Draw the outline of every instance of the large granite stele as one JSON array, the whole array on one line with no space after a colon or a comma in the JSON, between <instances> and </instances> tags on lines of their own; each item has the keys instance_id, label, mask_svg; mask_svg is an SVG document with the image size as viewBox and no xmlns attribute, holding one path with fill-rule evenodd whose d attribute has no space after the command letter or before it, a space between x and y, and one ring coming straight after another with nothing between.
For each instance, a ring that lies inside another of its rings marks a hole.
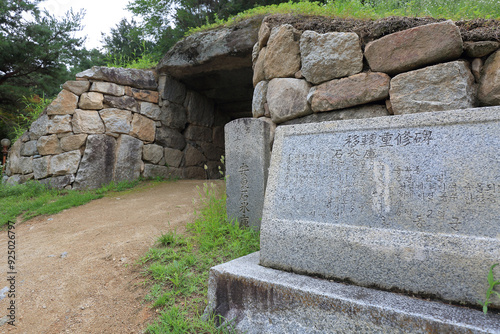
<instances>
[{"instance_id":1,"label":"large granite stele","mask_svg":"<svg viewBox=\"0 0 500 334\"><path fill-rule=\"evenodd\" d=\"M407 292L424 296L432 296L448 301L477 305L479 300L484 300L488 286L486 279L490 266L500 261L500 158L500 107L433 112L410 115L278 127L274 144L261 228L260 265L277 269L348 281L357 285ZM491 307L500 307L500 299L493 297ZM500 279L498 266L493 274Z\"/></svg>"}]
</instances>

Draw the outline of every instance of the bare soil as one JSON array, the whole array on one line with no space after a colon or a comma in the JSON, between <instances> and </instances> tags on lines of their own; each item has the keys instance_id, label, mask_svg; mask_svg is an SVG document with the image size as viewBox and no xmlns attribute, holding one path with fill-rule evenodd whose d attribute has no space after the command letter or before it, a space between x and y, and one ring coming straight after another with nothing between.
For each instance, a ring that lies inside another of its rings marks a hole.
<instances>
[{"instance_id":1,"label":"bare soil","mask_svg":"<svg viewBox=\"0 0 500 334\"><path fill-rule=\"evenodd\" d=\"M18 223L15 228L16 256L16 327L6 324L0 326L0 333L142 333L146 326L155 319L155 312L145 300L149 287L141 273L142 267L136 263L155 242L162 233L174 230L183 234L187 222L193 221L195 208L200 205L198 185L201 189L205 181L193 180L174 181L153 186L144 186L127 193L117 193L112 196L93 201L85 205L67 210L55 215L38 217L23 223ZM6 281L7 255L7 232L3 230L0 234L1 267L0 289L8 285ZM5 293L5 298L0 301L0 318L6 315L9 299Z\"/></svg>"}]
</instances>

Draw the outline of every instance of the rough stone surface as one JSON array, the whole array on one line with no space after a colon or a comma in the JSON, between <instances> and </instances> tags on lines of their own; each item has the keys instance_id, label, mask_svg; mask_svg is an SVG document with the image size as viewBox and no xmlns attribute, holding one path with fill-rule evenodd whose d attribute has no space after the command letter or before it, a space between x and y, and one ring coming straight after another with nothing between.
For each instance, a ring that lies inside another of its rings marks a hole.
<instances>
[{"instance_id":1,"label":"rough stone surface","mask_svg":"<svg viewBox=\"0 0 500 334\"><path fill-rule=\"evenodd\" d=\"M63 84L62 88L71 92L74 94L79 96L84 93L88 91L90 86L90 82L88 81L68 81Z\"/></svg>"},{"instance_id":2,"label":"rough stone surface","mask_svg":"<svg viewBox=\"0 0 500 334\"><path fill-rule=\"evenodd\" d=\"M105 127L103 122L100 116L98 111L92 110L83 110L77 109L72 119L73 131L76 134L84 133L89 134L99 134L105 132Z\"/></svg>"},{"instance_id":3,"label":"rough stone surface","mask_svg":"<svg viewBox=\"0 0 500 334\"><path fill-rule=\"evenodd\" d=\"M159 101L159 95L158 91L145 90L141 89L126 87L125 93L130 96L137 100L139 100L152 103L158 103Z\"/></svg>"},{"instance_id":4,"label":"rough stone surface","mask_svg":"<svg viewBox=\"0 0 500 334\"><path fill-rule=\"evenodd\" d=\"M222 155L223 157L224 153L224 149L218 147L212 143L202 142L204 143L200 143L201 150L204 156L209 160L216 161L220 161Z\"/></svg>"},{"instance_id":5,"label":"rough stone surface","mask_svg":"<svg viewBox=\"0 0 500 334\"><path fill-rule=\"evenodd\" d=\"M478 97L479 101L482 105L500 105L500 51L497 51L487 59L484 65L481 77L479 83Z\"/></svg>"},{"instance_id":6,"label":"rough stone surface","mask_svg":"<svg viewBox=\"0 0 500 334\"><path fill-rule=\"evenodd\" d=\"M500 43L495 41L481 41L477 42L464 42L464 51L466 56L473 58L478 58L482 57L487 56L495 51L500 48Z\"/></svg>"},{"instance_id":7,"label":"rough stone surface","mask_svg":"<svg viewBox=\"0 0 500 334\"><path fill-rule=\"evenodd\" d=\"M224 148L225 144L224 139L224 127L222 126L218 126L213 128L213 143L218 147Z\"/></svg>"},{"instance_id":8,"label":"rough stone surface","mask_svg":"<svg viewBox=\"0 0 500 334\"><path fill-rule=\"evenodd\" d=\"M183 135L177 130L165 127L161 127L156 129L156 143L162 146L182 150L186 147L186 141Z\"/></svg>"},{"instance_id":9,"label":"rough stone surface","mask_svg":"<svg viewBox=\"0 0 500 334\"><path fill-rule=\"evenodd\" d=\"M8 185L12 185L21 184L33 179L33 174L21 175L17 174L10 177L4 176L3 180L7 180L5 181L1 181L4 182Z\"/></svg>"},{"instance_id":10,"label":"rough stone surface","mask_svg":"<svg viewBox=\"0 0 500 334\"><path fill-rule=\"evenodd\" d=\"M261 49L266 46L270 36L271 32L271 28L269 24L265 22L263 22L260 27L258 33L258 47Z\"/></svg>"},{"instance_id":11,"label":"rough stone surface","mask_svg":"<svg viewBox=\"0 0 500 334\"><path fill-rule=\"evenodd\" d=\"M173 177L180 177L182 173L181 171L176 168L169 168L165 166L156 165L152 164L145 164L143 175L146 178L150 178L161 177L167 179Z\"/></svg>"},{"instance_id":12,"label":"rough stone surface","mask_svg":"<svg viewBox=\"0 0 500 334\"><path fill-rule=\"evenodd\" d=\"M160 120L162 125L175 129L184 130L187 122L187 113L185 108L181 105L174 103L170 103L166 106L162 106L161 109Z\"/></svg>"},{"instance_id":13,"label":"rough stone surface","mask_svg":"<svg viewBox=\"0 0 500 334\"><path fill-rule=\"evenodd\" d=\"M474 78L468 66L462 60L436 65L398 75L391 80L390 97L394 114L401 114L421 112L459 109L472 108L475 101L475 95Z\"/></svg>"},{"instance_id":14,"label":"rough stone surface","mask_svg":"<svg viewBox=\"0 0 500 334\"><path fill-rule=\"evenodd\" d=\"M45 135L48 134L48 127L49 119L47 114L42 114L38 119L33 122L30 128L30 138L33 139L33 140Z\"/></svg>"},{"instance_id":15,"label":"rough stone surface","mask_svg":"<svg viewBox=\"0 0 500 334\"><path fill-rule=\"evenodd\" d=\"M99 111L99 114L104 123L105 128L105 132L109 134L120 134L118 133L127 134L130 132L131 128L132 114L130 111L113 108L103 109Z\"/></svg>"},{"instance_id":16,"label":"rough stone surface","mask_svg":"<svg viewBox=\"0 0 500 334\"><path fill-rule=\"evenodd\" d=\"M265 73L264 70L264 64L267 52L267 48L265 47L260 50L257 59L254 65L253 72L253 79L252 77L254 87L260 82L266 79Z\"/></svg>"},{"instance_id":17,"label":"rough stone surface","mask_svg":"<svg viewBox=\"0 0 500 334\"><path fill-rule=\"evenodd\" d=\"M33 159L33 168L34 178L37 179L41 179L47 177L49 174L50 161L51 157L49 156L43 156L45 157L37 158Z\"/></svg>"},{"instance_id":18,"label":"rough stone surface","mask_svg":"<svg viewBox=\"0 0 500 334\"><path fill-rule=\"evenodd\" d=\"M167 75L160 76L159 86L159 90L162 99L179 104L183 104L186 96L186 89L185 85Z\"/></svg>"},{"instance_id":19,"label":"rough stone surface","mask_svg":"<svg viewBox=\"0 0 500 334\"><path fill-rule=\"evenodd\" d=\"M305 31L300 38L301 68L301 74L309 82L313 84L318 84L330 80L357 74L363 69L363 55L360 44L358 35L354 33L344 33L340 32L320 34L313 31Z\"/></svg>"},{"instance_id":20,"label":"rough stone surface","mask_svg":"<svg viewBox=\"0 0 500 334\"><path fill-rule=\"evenodd\" d=\"M206 170L202 167L191 166L189 167L185 167L182 174L183 178L190 179L207 179L208 177L207 170Z\"/></svg>"},{"instance_id":21,"label":"rough stone surface","mask_svg":"<svg viewBox=\"0 0 500 334\"><path fill-rule=\"evenodd\" d=\"M376 72L383 72L391 75L415 69L439 62L443 62L458 59L462 53L463 49L463 44L459 29L452 21L446 21L417 27L388 35L372 42L367 45L364 54L372 70Z\"/></svg>"},{"instance_id":22,"label":"rough stone surface","mask_svg":"<svg viewBox=\"0 0 500 334\"><path fill-rule=\"evenodd\" d=\"M140 102L140 113L145 116L146 116L151 119L156 120L160 120L161 111L159 106L156 104L148 102Z\"/></svg>"},{"instance_id":23,"label":"rough stone surface","mask_svg":"<svg viewBox=\"0 0 500 334\"><path fill-rule=\"evenodd\" d=\"M144 89L155 90L157 87L154 71L133 69L113 68L95 66L90 69L76 74L76 78L83 78L87 79L111 82L116 84Z\"/></svg>"},{"instance_id":24,"label":"rough stone surface","mask_svg":"<svg viewBox=\"0 0 500 334\"><path fill-rule=\"evenodd\" d=\"M183 152L179 150L167 147L165 148L164 149L164 153L165 163L168 167L172 167L176 168L180 166L183 156Z\"/></svg>"},{"instance_id":25,"label":"rough stone surface","mask_svg":"<svg viewBox=\"0 0 500 334\"><path fill-rule=\"evenodd\" d=\"M47 124L48 125L47 132L51 134L58 134L70 132L72 131L71 120L72 122L72 116L70 115L57 115L51 117Z\"/></svg>"},{"instance_id":26,"label":"rough stone surface","mask_svg":"<svg viewBox=\"0 0 500 334\"><path fill-rule=\"evenodd\" d=\"M185 160L185 166L200 166L204 163L206 162L206 158L201 151L196 148L190 144L187 144L184 152Z\"/></svg>"},{"instance_id":27,"label":"rough stone surface","mask_svg":"<svg viewBox=\"0 0 500 334\"><path fill-rule=\"evenodd\" d=\"M38 151L40 155L51 155L58 154L63 152L58 138L57 135L53 134L54 135L40 137L37 142L37 151Z\"/></svg>"},{"instance_id":28,"label":"rough stone surface","mask_svg":"<svg viewBox=\"0 0 500 334\"><path fill-rule=\"evenodd\" d=\"M186 98L185 105L187 109L187 118L188 122L197 125L212 127L214 120L214 107L213 103L208 99L200 94L196 92L190 91Z\"/></svg>"},{"instance_id":29,"label":"rough stone surface","mask_svg":"<svg viewBox=\"0 0 500 334\"><path fill-rule=\"evenodd\" d=\"M270 81L268 85L267 96L267 101L272 119L274 123L278 124L288 120L306 115L312 113L312 112L307 102L307 96L309 92L310 86L305 80L290 78L277 78Z\"/></svg>"},{"instance_id":30,"label":"rough stone surface","mask_svg":"<svg viewBox=\"0 0 500 334\"><path fill-rule=\"evenodd\" d=\"M208 302L204 317L216 316L212 319L217 319L221 316L227 326L239 333L257 334L266 333L303 333L310 334L343 333L419 333L453 333L462 334L497 333L500 326L500 316L494 312L485 317L480 310L450 305L434 301L428 301L399 294L360 287L266 268L258 265L259 253L255 253L211 268L209 277Z\"/></svg>"},{"instance_id":31,"label":"rough stone surface","mask_svg":"<svg viewBox=\"0 0 500 334\"><path fill-rule=\"evenodd\" d=\"M155 133L157 129L154 121L144 116L137 114L133 114L132 123L132 128L130 132L131 135L142 140L146 142L153 142L155 139Z\"/></svg>"},{"instance_id":32,"label":"rough stone surface","mask_svg":"<svg viewBox=\"0 0 500 334\"><path fill-rule=\"evenodd\" d=\"M267 49L264 61L264 70L266 79L270 80L274 78L293 77L295 73L300 69L300 45L299 47L300 33L293 26L286 24L273 28L267 45Z\"/></svg>"},{"instance_id":33,"label":"rough stone surface","mask_svg":"<svg viewBox=\"0 0 500 334\"><path fill-rule=\"evenodd\" d=\"M498 134L500 130L500 107L492 107L334 122L277 127L261 229L260 265L284 270L349 281L362 286L375 286L382 289L397 289L417 294L431 295L446 300L474 304L483 299L488 285L485 276L492 264L500 258L500 241L497 237L500 194L492 189L500 169ZM495 297L491 306L500 307L500 299ZM500 267L493 275L500 275Z\"/></svg>"},{"instance_id":34,"label":"rough stone surface","mask_svg":"<svg viewBox=\"0 0 500 334\"><path fill-rule=\"evenodd\" d=\"M143 145L143 141L128 135L122 135L117 139L116 156L116 161L113 175L113 179L115 182L126 181L131 181L139 178L141 172Z\"/></svg>"},{"instance_id":35,"label":"rough stone surface","mask_svg":"<svg viewBox=\"0 0 500 334\"><path fill-rule=\"evenodd\" d=\"M314 91L310 94L311 106L313 112L321 112L331 110L337 110L386 99L389 94L390 78L387 74L370 72L368 73L361 73L345 78L332 80L315 87Z\"/></svg>"},{"instance_id":36,"label":"rough stone surface","mask_svg":"<svg viewBox=\"0 0 500 334\"><path fill-rule=\"evenodd\" d=\"M198 141L208 142L212 142L212 128L201 126L193 125L189 125L184 133L184 135L187 140Z\"/></svg>"},{"instance_id":37,"label":"rough stone surface","mask_svg":"<svg viewBox=\"0 0 500 334\"><path fill-rule=\"evenodd\" d=\"M110 136L102 134L88 136L85 150L73 185L73 189L94 189L113 180L113 170L115 163L115 158L116 140Z\"/></svg>"},{"instance_id":38,"label":"rough stone surface","mask_svg":"<svg viewBox=\"0 0 500 334\"><path fill-rule=\"evenodd\" d=\"M37 148L37 141L35 140L34 140L23 143L20 153L23 156L32 156L38 153Z\"/></svg>"},{"instance_id":39,"label":"rough stone surface","mask_svg":"<svg viewBox=\"0 0 500 334\"><path fill-rule=\"evenodd\" d=\"M237 219L239 223L245 226L250 226L256 229L260 229L264 199L264 195L266 187L270 157L270 127L268 123L260 119L250 118L243 118L232 121L224 127L226 147L225 152L226 176L227 174L226 189L227 199L226 204L227 212L229 219Z\"/></svg>"},{"instance_id":40,"label":"rough stone surface","mask_svg":"<svg viewBox=\"0 0 500 334\"><path fill-rule=\"evenodd\" d=\"M81 154L79 150L76 150L68 152L62 153L51 157L49 165L49 174L56 176L63 175L72 174L76 173L81 159Z\"/></svg>"},{"instance_id":41,"label":"rough stone surface","mask_svg":"<svg viewBox=\"0 0 500 334\"><path fill-rule=\"evenodd\" d=\"M79 101L78 106L81 109L92 110L98 110L103 108L103 94L101 93L93 92L89 92L87 93L83 93L80 97Z\"/></svg>"},{"instance_id":42,"label":"rough stone surface","mask_svg":"<svg viewBox=\"0 0 500 334\"><path fill-rule=\"evenodd\" d=\"M164 156L164 149L162 146L154 144L150 144L148 145L144 145L143 148L142 156L143 160L150 162L157 165Z\"/></svg>"},{"instance_id":43,"label":"rough stone surface","mask_svg":"<svg viewBox=\"0 0 500 334\"><path fill-rule=\"evenodd\" d=\"M482 69L484 64L482 59L480 58L476 58L472 61L471 66L471 71L475 78L476 82L480 82L481 75Z\"/></svg>"},{"instance_id":44,"label":"rough stone surface","mask_svg":"<svg viewBox=\"0 0 500 334\"><path fill-rule=\"evenodd\" d=\"M58 95L54 101L48 106L47 105L46 111L48 115L65 115L74 113L77 106L78 100L78 96L67 90L63 89Z\"/></svg>"},{"instance_id":45,"label":"rough stone surface","mask_svg":"<svg viewBox=\"0 0 500 334\"><path fill-rule=\"evenodd\" d=\"M267 94L268 82L266 81L261 81L255 86L252 104L252 114L254 118L258 118L259 117L264 116L265 113L264 104L267 103Z\"/></svg>"},{"instance_id":46,"label":"rough stone surface","mask_svg":"<svg viewBox=\"0 0 500 334\"><path fill-rule=\"evenodd\" d=\"M80 149L85 143L87 138L87 134L76 134L78 135L73 135L61 138L60 139L60 145L63 151L71 151Z\"/></svg>"},{"instance_id":47,"label":"rough stone surface","mask_svg":"<svg viewBox=\"0 0 500 334\"><path fill-rule=\"evenodd\" d=\"M117 97L109 95L104 95L103 102L103 107L106 108L114 108L128 110L134 112L139 112L140 108L139 104L134 98L129 96L125 96Z\"/></svg>"},{"instance_id":48,"label":"rough stone surface","mask_svg":"<svg viewBox=\"0 0 500 334\"><path fill-rule=\"evenodd\" d=\"M41 180L38 181L43 184L44 184L50 188L55 189L63 189L67 186L74 182L75 178L74 175L66 175L62 176L51 177Z\"/></svg>"},{"instance_id":49,"label":"rough stone surface","mask_svg":"<svg viewBox=\"0 0 500 334\"><path fill-rule=\"evenodd\" d=\"M33 173L33 158L31 157L22 157L21 156L20 161L21 174L25 175Z\"/></svg>"},{"instance_id":50,"label":"rough stone surface","mask_svg":"<svg viewBox=\"0 0 500 334\"><path fill-rule=\"evenodd\" d=\"M390 115L386 107L382 105L364 105L345 109L341 110L337 110L329 112L316 113L299 118L284 122L282 125L291 125L296 124L315 123L354 119L359 119L386 116Z\"/></svg>"},{"instance_id":51,"label":"rough stone surface","mask_svg":"<svg viewBox=\"0 0 500 334\"><path fill-rule=\"evenodd\" d=\"M114 83L106 82L93 82L91 88L90 86L90 91L93 92L97 92L108 95L119 96L123 96L125 93L125 87Z\"/></svg>"}]
</instances>

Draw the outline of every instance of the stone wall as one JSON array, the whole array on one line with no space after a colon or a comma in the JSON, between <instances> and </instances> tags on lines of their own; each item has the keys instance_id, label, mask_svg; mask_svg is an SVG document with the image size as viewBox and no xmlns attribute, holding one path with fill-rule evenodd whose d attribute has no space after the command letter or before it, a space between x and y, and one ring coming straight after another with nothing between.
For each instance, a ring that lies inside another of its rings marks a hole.
<instances>
[{"instance_id":1,"label":"stone wall","mask_svg":"<svg viewBox=\"0 0 500 334\"><path fill-rule=\"evenodd\" d=\"M438 22L401 31L373 40L365 45L355 32L339 32L319 33L311 30L301 31L288 24L271 27L265 19L259 30L258 41L254 46L253 61L254 72L253 81L255 87L252 106L253 117L261 118L275 125L283 125L349 119L406 114L428 111L437 111L463 109L479 106L500 105L500 43L496 41L463 41L459 28L451 21Z\"/></svg>"},{"instance_id":2,"label":"stone wall","mask_svg":"<svg viewBox=\"0 0 500 334\"><path fill-rule=\"evenodd\" d=\"M219 174L218 166L224 151L224 140L223 127L226 121L216 110L214 103L207 98L187 88L181 83L165 75L157 76L154 71L98 67L77 74L76 81L67 81L58 96L13 146L10 150L6 169L7 183L20 183L33 179L57 188L76 189L95 188L112 181L132 180L139 177L218 178Z\"/></svg>"}]
</instances>

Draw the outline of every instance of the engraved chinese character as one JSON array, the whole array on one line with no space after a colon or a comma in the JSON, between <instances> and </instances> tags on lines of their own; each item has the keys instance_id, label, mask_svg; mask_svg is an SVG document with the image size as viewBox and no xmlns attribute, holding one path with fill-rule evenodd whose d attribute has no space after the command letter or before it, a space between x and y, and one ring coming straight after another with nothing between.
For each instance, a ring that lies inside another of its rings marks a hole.
<instances>
[{"instance_id":1,"label":"engraved chinese character","mask_svg":"<svg viewBox=\"0 0 500 334\"><path fill-rule=\"evenodd\" d=\"M249 203L245 201L244 201L240 203L240 206L239 211L243 213L244 214L248 212L249 212L249 208L248 207Z\"/></svg>"},{"instance_id":2,"label":"engraved chinese character","mask_svg":"<svg viewBox=\"0 0 500 334\"><path fill-rule=\"evenodd\" d=\"M379 147L387 147L394 146L391 144L392 136L394 135L390 134L392 133L386 132L381 135L380 136L381 142L382 140L382 145Z\"/></svg>"},{"instance_id":3,"label":"engraved chinese character","mask_svg":"<svg viewBox=\"0 0 500 334\"><path fill-rule=\"evenodd\" d=\"M367 149L364 155L365 160L366 159L372 159L376 157L376 153L375 150L371 149Z\"/></svg>"},{"instance_id":4,"label":"engraved chinese character","mask_svg":"<svg viewBox=\"0 0 500 334\"><path fill-rule=\"evenodd\" d=\"M421 216L423 215L417 215L413 222L414 222L419 229L421 229L425 227L425 222L423 217Z\"/></svg>"},{"instance_id":5,"label":"engraved chinese character","mask_svg":"<svg viewBox=\"0 0 500 334\"><path fill-rule=\"evenodd\" d=\"M453 221L451 222L449 222L450 227L455 231L459 231L461 226L462 222L460 222L459 218L455 217L452 217Z\"/></svg>"},{"instance_id":6,"label":"engraved chinese character","mask_svg":"<svg viewBox=\"0 0 500 334\"><path fill-rule=\"evenodd\" d=\"M410 131L406 131L401 134L399 132L395 139L398 146L399 145L406 146L410 144L413 137L410 135Z\"/></svg>"}]
</instances>

